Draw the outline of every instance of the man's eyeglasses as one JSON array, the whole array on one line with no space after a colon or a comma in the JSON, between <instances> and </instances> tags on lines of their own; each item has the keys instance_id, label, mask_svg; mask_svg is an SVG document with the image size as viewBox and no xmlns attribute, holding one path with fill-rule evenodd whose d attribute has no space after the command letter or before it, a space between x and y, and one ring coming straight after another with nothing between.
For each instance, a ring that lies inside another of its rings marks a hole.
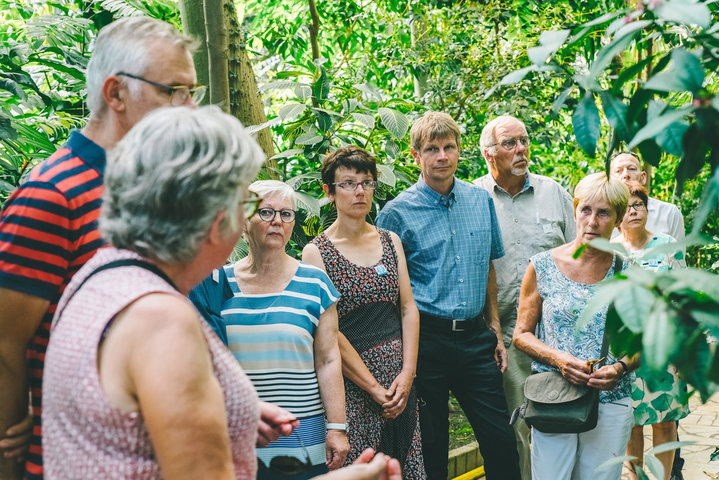
<instances>
[{"instance_id":1,"label":"man's eyeglasses","mask_svg":"<svg viewBox=\"0 0 719 480\"><path fill-rule=\"evenodd\" d=\"M517 146L519 142L526 148L528 148L530 144L530 138L527 136L520 136L522 137L517 137L504 140L488 146L490 147L500 145L507 150L514 150Z\"/></svg>"},{"instance_id":2,"label":"man's eyeglasses","mask_svg":"<svg viewBox=\"0 0 719 480\"><path fill-rule=\"evenodd\" d=\"M638 212L644 211L646 209L646 205L642 202L636 202L638 203L629 204L628 207L630 210L632 209Z\"/></svg>"},{"instance_id":3,"label":"man's eyeglasses","mask_svg":"<svg viewBox=\"0 0 719 480\"><path fill-rule=\"evenodd\" d=\"M245 219L249 219L256 213L261 202L262 198L254 192L249 191L248 197L249 198L241 202L243 205L243 211Z\"/></svg>"},{"instance_id":4,"label":"man's eyeglasses","mask_svg":"<svg viewBox=\"0 0 719 480\"><path fill-rule=\"evenodd\" d=\"M270 462L269 469L275 472L286 476L297 475L309 472L313 467L307 450L302 441L301 437L298 435L299 442L302 449L305 460L304 462L297 458L292 456L278 456L273 458Z\"/></svg>"},{"instance_id":5,"label":"man's eyeglasses","mask_svg":"<svg viewBox=\"0 0 719 480\"><path fill-rule=\"evenodd\" d=\"M348 181L336 182L334 184L335 186L347 191L355 191L360 184L365 191L372 191L376 189L378 185L378 182L374 180L366 180L359 182L351 180L346 180Z\"/></svg>"},{"instance_id":6,"label":"man's eyeglasses","mask_svg":"<svg viewBox=\"0 0 719 480\"><path fill-rule=\"evenodd\" d=\"M144 82L154 86L159 89L164 91L170 98L170 104L173 106L178 106L185 105L190 98L196 105L201 102L205 95L207 88L206 86L198 85L194 86L182 85L168 85L152 81L136 75L121 71L116 73L117 76L123 76Z\"/></svg>"},{"instance_id":7,"label":"man's eyeglasses","mask_svg":"<svg viewBox=\"0 0 719 480\"><path fill-rule=\"evenodd\" d=\"M290 223L294 221L296 216L296 211L288 209L278 210L268 208L261 208L256 211L260 219L266 222L272 222L277 214L279 214L280 218L283 223Z\"/></svg>"}]
</instances>

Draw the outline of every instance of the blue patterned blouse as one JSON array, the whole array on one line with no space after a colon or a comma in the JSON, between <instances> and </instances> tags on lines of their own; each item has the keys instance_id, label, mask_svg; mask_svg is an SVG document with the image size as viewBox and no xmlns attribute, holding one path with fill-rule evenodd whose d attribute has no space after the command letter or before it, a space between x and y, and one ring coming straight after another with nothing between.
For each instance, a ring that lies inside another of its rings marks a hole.
<instances>
[{"instance_id":1,"label":"blue patterned blouse","mask_svg":"<svg viewBox=\"0 0 719 480\"><path fill-rule=\"evenodd\" d=\"M583 284L570 280L558 268L549 250L535 255L531 258L536 274L538 291L542 299L542 315L536 327L536 337L549 347L565 352L585 361L600 358L602 342L606 321L606 308L597 313L586 326L577 333L575 326L583 310L593 295L597 284ZM614 389L610 391L600 391L600 403L612 402L630 395L633 374L621 378ZM532 365L532 372L544 372L557 369L533 360ZM616 363L616 358L609 352L606 364ZM614 262L604 277L608 278L614 275ZM625 268L628 262L624 262Z\"/></svg>"}]
</instances>

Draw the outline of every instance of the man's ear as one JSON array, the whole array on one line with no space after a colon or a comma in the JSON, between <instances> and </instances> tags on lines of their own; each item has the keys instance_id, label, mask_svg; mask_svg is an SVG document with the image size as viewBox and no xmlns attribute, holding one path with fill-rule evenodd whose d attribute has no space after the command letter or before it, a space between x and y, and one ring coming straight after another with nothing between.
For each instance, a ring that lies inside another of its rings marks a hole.
<instances>
[{"instance_id":1,"label":"man's ear","mask_svg":"<svg viewBox=\"0 0 719 480\"><path fill-rule=\"evenodd\" d=\"M125 111L126 107L125 102L129 93L118 77L114 75L109 75L103 83L101 91L103 99L108 108L116 112Z\"/></svg>"},{"instance_id":2,"label":"man's ear","mask_svg":"<svg viewBox=\"0 0 719 480\"><path fill-rule=\"evenodd\" d=\"M643 169L640 176L641 180L641 184L644 186L646 186L647 182L647 172L644 170Z\"/></svg>"},{"instance_id":3,"label":"man's ear","mask_svg":"<svg viewBox=\"0 0 719 480\"><path fill-rule=\"evenodd\" d=\"M419 154L412 146L411 148L411 153L413 157L416 164L419 165L420 165Z\"/></svg>"}]
</instances>

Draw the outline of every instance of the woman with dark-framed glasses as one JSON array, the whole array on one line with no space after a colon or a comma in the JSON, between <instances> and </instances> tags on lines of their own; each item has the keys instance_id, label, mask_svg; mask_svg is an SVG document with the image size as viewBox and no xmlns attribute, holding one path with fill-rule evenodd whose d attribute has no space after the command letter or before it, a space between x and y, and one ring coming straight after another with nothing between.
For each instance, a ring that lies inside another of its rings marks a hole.
<instances>
[{"instance_id":1,"label":"woman with dark-framed glasses","mask_svg":"<svg viewBox=\"0 0 719 480\"><path fill-rule=\"evenodd\" d=\"M685 417L689 414L685 384L679 379L673 368L663 375L656 391L650 390L640 370L632 386L631 396L634 415L634 425L627 448L627 454L639 458L630 464L630 478L637 479L637 475L634 470L634 465L641 465L644 451L644 425L651 425L654 447L677 439L677 421ZM627 183L630 193L628 208L618 229L621 234L612 241L622 244L628 253L628 260L644 268L658 272L664 272L682 266L683 253L680 249L673 254L651 252L655 247L675 242L674 238L666 234L652 232L646 229L649 199L647 190L640 183L631 181ZM670 479L675 450L655 454L664 467L664 479Z\"/></svg>"},{"instance_id":2,"label":"woman with dark-framed glasses","mask_svg":"<svg viewBox=\"0 0 719 480\"><path fill-rule=\"evenodd\" d=\"M348 433L350 444L349 463L358 457L365 448L372 448L399 459L404 479L426 479L421 448L416 390L413 385L417 359L419 331L419 314L414 302L402 244L397 235L369 224L366 219L373 205L373 195L377 185L376 159L366 151L352 145L335 151L325 157L322 168L323 190L336 207L337 220L303 250L303 260L324 269L341 294L337 307L339 318L339 340L347 401Z\"/></svg>"},{"instance_id":3,"label":"woman with dark-framed glasses","mask_svg":"<svg viewBox=\"0 0 719 480\"><path fill-rule=\"evenodd\" d=\"M285 248L290 239L295 221L295 191L282 181L265 180L252 183L248 189L261 198L257 212L245 222L245 237L249 246L249 256L224 267L193 290L191 298L200 311L225 341L256 389L260 399L289 410L300 421L293 433L256 450L261 463L257 478L309 478L343 466L349 448L345 431L344 388L342 382L340 354L337 343L337 321L336 304L339 294L325 273L316 267L296 260L285 253Z\"/></svg>"}]
</instances>

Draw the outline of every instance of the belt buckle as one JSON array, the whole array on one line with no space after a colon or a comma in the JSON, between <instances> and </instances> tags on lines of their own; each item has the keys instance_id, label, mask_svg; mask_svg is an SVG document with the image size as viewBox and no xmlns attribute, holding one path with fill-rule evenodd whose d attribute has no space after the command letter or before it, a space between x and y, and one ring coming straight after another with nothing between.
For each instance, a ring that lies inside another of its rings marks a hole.
<instances>
[{"instance_id":1,"label":"belt buckle","mask_svg":"<svg viewBox=\"0 0 719 480\"><path fill-rule=\"evenodd\" d=\"M452 319L452 329L450 329L454 332L462 332L466 330L466 329L460 326L458 326L458 322L464 322L467 320L465 319Z\"/></svg>"}]
</instances>

